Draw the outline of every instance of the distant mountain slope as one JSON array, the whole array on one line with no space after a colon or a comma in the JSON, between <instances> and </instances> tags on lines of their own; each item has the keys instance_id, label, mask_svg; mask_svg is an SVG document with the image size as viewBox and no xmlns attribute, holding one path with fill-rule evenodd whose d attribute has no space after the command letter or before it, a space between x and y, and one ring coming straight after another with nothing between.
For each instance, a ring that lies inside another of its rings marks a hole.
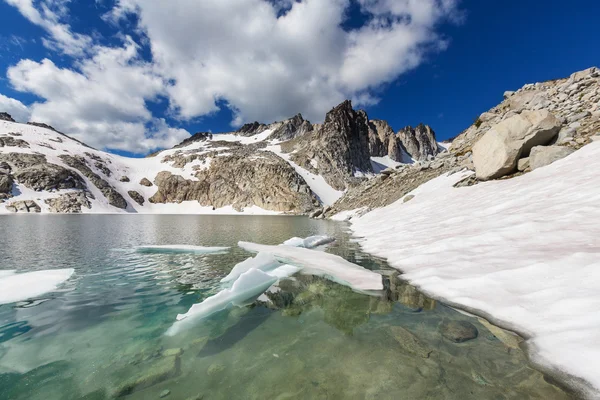
<instances>
[{"instance_id":1,"label":"distant mountain slope","mask_svg":"<svg viewBox=\"0 0 600 400\"><path fill-rule=\"evenodd\" d=\"M372 151L369 143L396 138L390 127L387 132L374 138L382 121L370 122L364 111L354 111L349 101L345 102L328 114L326 124L314 125L297 115L290 119L268 125L257 123L247 124L236 132L224 134L197 133L172 149L160 151L146 158L127 158L96 150L57 131L45 124L18 124L6 113L0 120L0 213L20 212L69 213L276 213L307 214L321 207L330 205L341 197L349 186L371 178L387 167L413 161L399 140L396 148L388 152L389 144L378 146L377 152ZM306 159L317 148L319 153ZM357 163L355 154L360 154L360 163Z\"/></svg>"}]
</instances>

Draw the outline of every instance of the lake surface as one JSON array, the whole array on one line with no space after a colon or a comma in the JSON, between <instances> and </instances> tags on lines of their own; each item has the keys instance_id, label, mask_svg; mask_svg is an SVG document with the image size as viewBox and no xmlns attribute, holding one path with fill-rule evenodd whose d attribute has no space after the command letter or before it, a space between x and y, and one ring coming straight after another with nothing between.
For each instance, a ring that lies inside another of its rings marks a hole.
<instances>
[{"instance_id":1,"label":"lake surface","mask_svg":"<svg viewBox=\"0 0 600 400\"><path fill-rule=\"evenodd\" d=\"M428 298L400 280L384 261L362 253L346 224L298 217L206 216L47 216L0 216L0 270L15 269L21 272L75 267L75 275L57 291L24 302L0 305L0 399L21 400L109 399L117 396L128 399L270 399L562 399L571 398L529 365L516 337ZM322 233L337 238L327 251L385 275L386 290L377 296L361 294L322 278L300 275L280 283L278 288L250 306L223 311L174 336L164 335L178 315L221 289L219 282L235 264L252 255L235 246L239 240L276 245L294 236L303 237ZM232 246L225 254L140 254L133 250L138 245L173 245ZM470 321L478 330L477 338L457 344L441 336L441 325L450 321Z\"/></svg>"}]
</instances>

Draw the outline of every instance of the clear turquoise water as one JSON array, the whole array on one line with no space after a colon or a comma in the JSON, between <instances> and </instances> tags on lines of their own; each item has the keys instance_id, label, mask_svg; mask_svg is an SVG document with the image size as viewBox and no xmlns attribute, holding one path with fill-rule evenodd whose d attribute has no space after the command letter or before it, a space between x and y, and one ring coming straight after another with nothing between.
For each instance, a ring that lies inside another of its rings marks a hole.
<instances>
[{"instance_id":1,"label":"clear turquoise water","mask_svg":"<svg viewBox=\"0 0 600 400\"><path fill-rule=\"evenodd\" d=\"M132 399L192 399L562 399L570 397L544 379L543 375L530 367L515 338L436 302L396 279L384 261L363 254L349 235L346 224L295 217L157 216L0 216L0 269L35 270L75 267L76 274L56 292L23 302L0 306L0 399L107 399L117 397ZM388 289L380 297L367 296L323 279L303 276L281 283L281 291L271 296L274 303L256 303L252 306L224 311L175 336L163 335L178 315L219 290L219 281L235 264L251 255L236 247L239 239L274 245L294 236L304 237L316 234L334 235L337 240L328 250L362 266L389 274ZM183 244L232 247L227 254L140 254L131 250L137 245ZM441 337L440 323L451 320L468 320L476 326L480 334L476 339L458 344Z\"/></svg>"}]
</instances>

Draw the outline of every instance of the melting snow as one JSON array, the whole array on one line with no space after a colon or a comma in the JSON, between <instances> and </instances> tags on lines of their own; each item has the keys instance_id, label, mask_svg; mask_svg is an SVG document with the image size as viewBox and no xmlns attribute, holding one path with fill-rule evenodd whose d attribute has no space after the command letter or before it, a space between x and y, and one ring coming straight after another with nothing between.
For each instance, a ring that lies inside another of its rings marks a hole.
<instances>
[{"instance_id":1,"label":"melting snow","mask_svg":"<svg viewBox=\"0 0 600 400\"><path fill-rule=\"evenodd\" d=\"M219 253L226 252L230 247L206 247L202 246L182 245L160 245L158 246L139 246L136 248L137 252L144 253L191 253L198 254L215 253Z\"/></svg>"},{"instance_id":2,"label":"melting snow","mask_svg":"<svg viewBox=\"0 0 600 400\"><path fill-rule=\"evenodd\" d=\"M528 339L534 361L556 370L566 371L591 383L596 389L600 389L600 255L600 143L592 143L566 158L522 176L507 180L486 182L471 187L453 188L452 184L461 179L461 174L436 178L413 191L415 198L407 203L397 202L353 220L353 231L366 238L363 243L364 250L388 259L391 264L405 273L404 277L427 292L468 310L492 317L495 321L524 334Z\"/></svg>"},{"instance_id":3,"label":"melting snow","mask_svg":"<svg viewBox=\"0 0 600 400\"><path fill-rule=\"evenodd\" d=\"M363 291L376 290L382 290L383 287L381 275L354 264L338 256L323 252L304 248L285 245L271 246L273 245L264 245L247 242L239 242L238 245L245 250L253 252L265 252L273 254L279 261L297 266L303 268L302 273L321 276L343 285L348 286L354 289Z\"/></svg>"},{"instance_id":4,"label":"melting snow","mask_svg":"<svg viewBox=\"0 0 600 400\"><path fill-rule=\"evenodd\" d=\"M322 235L318 235L316 236L311 236L304 239L298 237L294 237L284 242L283 244L289 246L309 248L309 249L313 248L333 242L336 239L331 237Z\"/></svg>"},{"instance_id":5,"label":"melting snow","mask_svg":"<svg viewBox=\"0 0 600 400\"><path fill-rule=\"evenodd\" d=\"M240 263L236 264L229 274L221 280L222 283L234 281L241 275L251 269L256 269L264 271L268 271L276 268L281 265L277 259L275 259L273 255L269 253L258 253L255 257L251 257Z\"/></svg>"},{"instance_id":6,"label":"melting snow","mask_svg":"<svg viewBox=\"0 0 600 400\"><path fill-rule=\"evenodd\" d=\"M13 270L5 271L0 271L0 305L22 301L39 296L52 291L56 290L58 286L68 280L74 272L74 269L59 269L55 270L47 270L22 273L17 273Z\"/></svg>"}]
</instances>

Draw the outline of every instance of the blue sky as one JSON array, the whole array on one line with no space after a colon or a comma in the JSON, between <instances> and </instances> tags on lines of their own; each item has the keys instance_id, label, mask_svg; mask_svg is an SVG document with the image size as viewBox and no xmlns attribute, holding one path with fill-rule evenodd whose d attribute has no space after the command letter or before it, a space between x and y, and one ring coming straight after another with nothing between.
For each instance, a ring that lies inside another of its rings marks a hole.
<instances>
[{"instance_id":1,"label":"blue sky","mask_svg":"<svg viewBox=\"0 0 600 400\"><path fill-rule=\"evenodd\" d=\"M45 121L91 145L127 155L143 155L159 147L171 146L190 133L201 131L223 132L255 119L266 122L300 113L318 123L329 109L345 98L352 98L356 106L366 109L370 117L387 120L395 130L422 122L432 125L440 140L455 136L470 125L479 114L499 103L505 90L514 90L526 83L558 78L600 63L597 27L600 3L588 0L569 3L547 0L542 7L537 1L413 0L339 0L295 2L291 0L177 0L146 2L139 0L0 0L0 106L19 117Z\"/></svg>"}]
</instances>

